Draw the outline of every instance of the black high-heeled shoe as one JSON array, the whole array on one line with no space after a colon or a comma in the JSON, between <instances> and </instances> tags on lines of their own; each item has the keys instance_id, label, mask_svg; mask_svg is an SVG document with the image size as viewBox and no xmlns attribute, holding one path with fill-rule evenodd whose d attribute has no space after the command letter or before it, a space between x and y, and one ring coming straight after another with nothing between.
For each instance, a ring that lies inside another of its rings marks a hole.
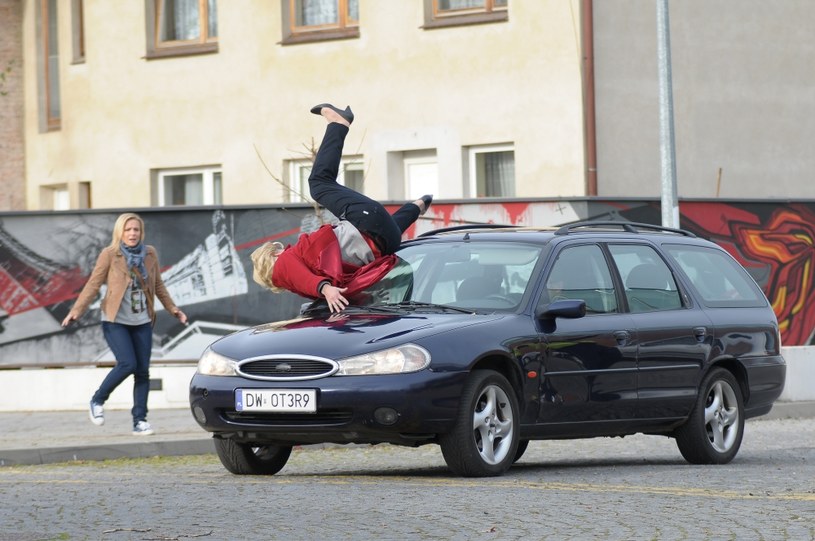
<instances>
[{"instance_id":1,"label":"black high-heeled shoe","mask_svg":"<svg viewBox=\"0 0 815 541\"><path fill-rule=\"evenodd\" d=\"M323 103L315 106L310 109L310 112L317 115L321 115L321 109L326 107L331 109L337 113L350 124L354 121L354 115L349 105L345 110L339 109L331 104L327 103Z\"/></svg>"},{"instance_id":2,"label":"black high-heeled shoe","mask_svg":"<svg viewBox=\"0 0 815 541\"><path fill-rule=\"evenodd\" d=\"M423 195L420 199L424 202L424 210L420 211L420 216L425 214L429 208L433 200L433 195L431 194L425 194L427 195Z\"/></svg>"}]
</instances>

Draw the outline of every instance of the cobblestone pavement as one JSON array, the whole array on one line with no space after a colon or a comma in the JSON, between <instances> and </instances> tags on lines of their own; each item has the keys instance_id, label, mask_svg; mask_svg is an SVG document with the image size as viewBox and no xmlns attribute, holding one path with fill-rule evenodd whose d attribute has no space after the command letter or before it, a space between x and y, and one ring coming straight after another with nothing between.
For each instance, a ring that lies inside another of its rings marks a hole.
<instances>
[{"instance_id":1,"label":"cobblestone pavement","mask_svg":"<svg viewBox=\"0 0 815 541\"><path fill-rule=\"evenodd\" d=\"M233 476L211 455L0 467L0 541L49 539L154 540L312 539L487 540L522 539L717 540L815 540L815 423L812 419L748 421L742 449L734 462L721 466L692 466L684 462L672 439L650 436L585 440L532 442L522 460L503 477L486 479L451 477L436 446L408 449L384 445L295 450L284 470L272 477Z\"/></svg>"}]
</instances>

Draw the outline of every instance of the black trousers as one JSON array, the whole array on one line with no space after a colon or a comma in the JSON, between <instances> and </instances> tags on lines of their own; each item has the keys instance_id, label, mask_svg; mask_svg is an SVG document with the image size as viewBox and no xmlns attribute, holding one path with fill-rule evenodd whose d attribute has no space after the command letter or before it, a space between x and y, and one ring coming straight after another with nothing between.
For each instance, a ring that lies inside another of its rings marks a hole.
<instances>
[{"instance_id":1,"label":"black trousers","mask_svg":"<svg viewBox=\"0 0 815 541\"><path fill-rule=\"evenodd\" d=\"M349 128L341 124L332 122L328 124L308 180L311 197L317 202L338 217L351 223L361 232L373 238L384 255L395 253L400 245L403 232L418 219L420 208L413 203L407 203L397 210L393 215L389 214L382 204L337 182L344 141Z\"/></svg>"}]
</instances>

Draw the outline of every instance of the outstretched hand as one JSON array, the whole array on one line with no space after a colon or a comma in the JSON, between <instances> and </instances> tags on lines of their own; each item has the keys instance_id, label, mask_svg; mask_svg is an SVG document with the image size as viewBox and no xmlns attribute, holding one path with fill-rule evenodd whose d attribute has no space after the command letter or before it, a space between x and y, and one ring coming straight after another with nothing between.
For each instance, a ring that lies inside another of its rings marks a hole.
<instances>
[{"instance_id":1,"label":"outstretched hand","mask_svg":"<svg viewBox=\"0 0 815 541\"><path fill-rule=\"evenodd\" d=\"M182 311L179 308L175 313L174 315L182 324L187 325L188 321L187 315Z\"/></svg>"},{"instance_id":2,"label":"outstretched hand","mask_svg":"<svg viewBox=\"0 0 815 541\"><path fill-rule=\"evenodd\" d=\"M332 313L341 311L348 306L349 302L342 294L348 289L346 288L338 288L327 283L322 289L322 293L325 298Z\"/></svg>"}]
</instances>

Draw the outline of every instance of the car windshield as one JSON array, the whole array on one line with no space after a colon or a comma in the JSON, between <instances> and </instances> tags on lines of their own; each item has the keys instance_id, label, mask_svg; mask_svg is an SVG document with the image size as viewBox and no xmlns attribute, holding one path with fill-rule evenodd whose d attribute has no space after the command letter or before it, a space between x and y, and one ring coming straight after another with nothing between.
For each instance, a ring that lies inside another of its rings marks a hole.
<instances>
[{"instance_id":1,"label":"car windshield","mask_svg":"<svg viewBox=\"0 0 815 541\"><path fill-rule=\"evenodd\" d=\"M462 310L467 311L514 311L518 309L526 291L530 287L536 266L541 257L543 246L519 243L497 242L439 242L415 244L404 247L397 252L398 263L384 278L354 299L356 304L372 306L397 306L401 308Z\"/></svg>"}]
</instances>

